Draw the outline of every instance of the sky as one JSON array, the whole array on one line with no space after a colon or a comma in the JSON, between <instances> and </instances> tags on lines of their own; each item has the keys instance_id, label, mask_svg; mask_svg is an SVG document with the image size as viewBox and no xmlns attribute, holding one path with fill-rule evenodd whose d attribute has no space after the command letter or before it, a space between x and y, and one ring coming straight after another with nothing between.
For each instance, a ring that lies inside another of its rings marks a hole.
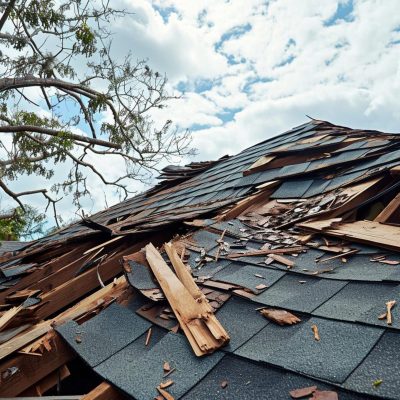
<instances>
[{"instance_id":1,"label":"sky","mask_svg":"<svg viewBox=\"0 0 400 400\"><path fill-rule=\"evenodd\" d=\"M138 59L147 58L150 66L168 77L168 91L182 98L170 102L168 107L153 113L155 121L173 120L180 129L191 129L194 145L197 150L196 160L212 160L227 154L232 155L258 142L274 136L306 121L309 116L345 126L400 132L400 19L398 0L268 0L211 0L124 0L125 7L133 14L113 23L115 57L123 57L129 49ZM103 188L93 184L93 200L86 204L88 213L105 208ZM119 200L110 190L107 194L109 206ZM63 211L67 218L74 213L66 202ZM118 165L110 166L110 174L118 174ZM132 186L140 190L144 187L133 182ZM28 183L21 179L20 187Z\"/></svg>"}]
</instances>

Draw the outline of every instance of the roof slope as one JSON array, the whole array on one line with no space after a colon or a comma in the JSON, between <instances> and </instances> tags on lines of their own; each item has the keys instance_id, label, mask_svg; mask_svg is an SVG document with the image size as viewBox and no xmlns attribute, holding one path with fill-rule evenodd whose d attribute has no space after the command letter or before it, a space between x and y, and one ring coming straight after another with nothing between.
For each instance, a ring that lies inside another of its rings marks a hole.
<instances>
[{"instance_id":1,"label":"roof slope","mask_svg":"<svg viewBox=\"0 0 400 400\"><path fill-rule=\"evenodd\" d=\"M91 369L129 398L146 399L157 397L159 384L171 378L173 384L165 389L176 399L291 398L290 391L315 386L305 398L324 399L354 399L379 398L400 399L400 362L396 352L400 338L400 318L397 305L400 293L400 136L373 131L355 130L320 121L312 121L245 150L237 155L207 164L196 164L189 170L168 168L164 175L169 179L156 189L142 194L31 244L16 255L3 255L1 301L5 310L22 303L22 307L0 331L0 364L0 368L17 362L21 348L30 354L40 348L54 360L62 357L30 343L40 341L46 332L72 359L78 354ZM231 336L229 345L205 357L196 358L183 332L178 331L177 321L141 249L150 242L159 246L171 239L221 323ZM5 383L0 383L0 395L19 395L48 375L44 373L33 378L20 379L16 373ZM96 289L123 273L126 275L90 295ZM287 324L288 313L292 314L296 323ZM284 320L284 326L277 324L277 314ZM122 269L120 262L123 256L128 256ZM166 360L173 372L165 368Z\"/></svg>"}]
</instances>

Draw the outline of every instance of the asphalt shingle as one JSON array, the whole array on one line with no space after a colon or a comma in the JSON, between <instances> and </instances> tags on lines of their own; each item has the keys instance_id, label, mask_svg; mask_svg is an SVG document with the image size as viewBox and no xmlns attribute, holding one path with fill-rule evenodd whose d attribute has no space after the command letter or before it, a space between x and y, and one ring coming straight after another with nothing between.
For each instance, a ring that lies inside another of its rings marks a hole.
<instances>
[{"instance_id":1,"label":"asphalt shingle","mask_svg":"<svg viewBox=\"0 0 400 400\"><path fill-rule=\"evenodd\" d=\"M80 356L93 368L139 337L151 327L150 323L128 309L114 303L97 315L88 321L80 325L72 321L60 326L56 330ZM80 337L80 342L76 341L77 337Z\"/></svg>"},{"instance_id":2,"label":"asphalt shingle","mask_svg":"<svg viewBox=\"0 0 400 400\"><path fill-rule=\"evenodd\" d=\"M325 279L321 279L308 276L303 278L301 275L287 274L269 288L254 298L255 301L266 305L286 308L292 310L303 312L311 312L344 287L348 283L345 281L337 281Z\"/></svg>"},{"instance_id":3,"label":"asphalt shingle","mask_svg":"<svg viewBox=\"0 0 400 400\"><path fill-rule=\"evenodd\" d=\"M344 385L347 388L362 393L379 396L386 399L400 399L399 382L400 360L398 353L400 346L400 334L392 332L386 332L376 346L362 363L351 375L346 381ZM382 380L382 383L375 386L373 383L378 380Z\"/></svg>"},{"instance_id":4,"label":"asphalt shingle","mask_svg":"<svg viewBox=\"0 0 400 400\"><path fill-rule=\"evenodd\" d=\"M168 333L144 355L138 355L137 350L138 345L134 342L95 368L96 372L131 396L140 400L151 399L158 395L156 388L163 380L163 365L166 360L175 371L170 377L175 382L167 391L177 400L193 387L223 358L223 352L217 352L201 358L195 356L186 338L178 334ZM140 342L141 347L145 345Z\"/></svg>"},{"instance_id":5,"label":"asphalt shingle","mask_svg":"<svg viewBox=\"0 0 400 400\"><path fill-rule=\"evenodd\" d=\"M224 304L218 311L216 315L222 325L227 331L231 339L229 344L222 350L231 352L235 350L247 341L268 324L268 321L256 310L257 306L255 303L238 298L232 297L229 301Z\"/></svg>"}]
</instances>

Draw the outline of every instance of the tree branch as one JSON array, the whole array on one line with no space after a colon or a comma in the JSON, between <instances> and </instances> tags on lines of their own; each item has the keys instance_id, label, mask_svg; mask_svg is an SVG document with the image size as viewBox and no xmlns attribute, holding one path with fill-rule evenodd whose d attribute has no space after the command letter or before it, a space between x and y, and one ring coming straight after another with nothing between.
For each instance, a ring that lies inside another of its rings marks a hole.
<instances>
[{"instance_id":1,"label":"tree branch","mask_svg":"<svg viewBox=\"0 0 400 400\"><path fill-rule=\"evenodd\" d=\"M0 20L0 32L8 18L10 13L14 7L16 0L10 0L5 11L4 12Z\"/></svg>"},{"instance_id":2,"label":"tree branch","mask_svg":"<svg viewBox=\"0 0 400 400\"><path fill-rule=\"evenodd\" d=\"M51 136L56 137L61 137L62 135L61 131L50 129L50 128L34 126L35 125L18 125L14 126L12 125L10 126L0 126L0 132L6 133L29 132L33 132ZM121 149L120 145L103 140L95 138L91 138L83 135L79 135L67 132L66 136L70 139L91 144L110 148Z\"/></svg>"}]
</instances>

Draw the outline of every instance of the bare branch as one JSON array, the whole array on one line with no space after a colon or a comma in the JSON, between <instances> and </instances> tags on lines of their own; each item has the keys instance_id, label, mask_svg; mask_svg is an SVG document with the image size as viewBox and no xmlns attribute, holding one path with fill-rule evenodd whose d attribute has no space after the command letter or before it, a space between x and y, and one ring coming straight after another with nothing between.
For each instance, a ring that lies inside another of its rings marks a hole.
<instances>
[{"instance_id":1,"label":"bare branch","mask_svg":"<svg viewBox=\"0 0 400 400\"><path fill-rule=\"evenodd\" d=\"M10 0L7 5L6 9L3 14L0 20L0 31L1 31L11 12L14 7L16 0Z\"/></svg>"}]
</instances>

